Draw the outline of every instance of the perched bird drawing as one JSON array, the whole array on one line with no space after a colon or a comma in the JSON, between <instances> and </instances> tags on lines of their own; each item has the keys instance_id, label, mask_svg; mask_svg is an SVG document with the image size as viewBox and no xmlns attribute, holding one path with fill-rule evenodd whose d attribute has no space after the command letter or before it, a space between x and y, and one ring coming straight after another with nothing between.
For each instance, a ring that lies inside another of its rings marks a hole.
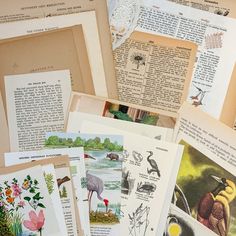
<instances>
[{"instance_id":1,"label":"perched bird drawing","mask_svg":"<svg viewBox=\"0 0 236 236\"><path fill-rule=\"evenodd\" d=\"M210 176L219 183L218 184L217 187L210 192L206 193L200 200L198 207L197 220L217 234L221 236L227 236L230 222L230 207L229 203L233 201L236 196L236 187L234 183L230 180L224 178L220 178L215 176Z\"/></svg>"},{"instance_id":2,"label":"perched bird drawing","mask_svg":"<svg viewBox=\"0 0 236 236\"><path fill-rule=\"evenodd\" d=\"M65 177L57 179L57 184L59 188L63 183L70 181L70 178L67 176L65 176Z\"/></svg>"},{"instance_id":3,"label":"perched bird drawing","mask_svg":"<svg viewBox=\"0 0 236 236\"><path fill-rule=\"evenodd\" d=\"M87 182L88 197L89 205L89 213L91 210L91 201L93 193L95 192L97 193L97 197L99 200L104 202L106 209L106 214L108 210L108 207L109 201L106 199L102 197L101 198L101 193L102 193L104 189L104 185L102 180L99 178L95 176L88 173L88 171L86 172Z\"/></svg>"},{"instance_id":4,"label":"perched bird drawing","mask_svg":"<svg viewBox=\"0 0 236 236\"><path fill-rule=\"evenodd\" d=\"M198 106L203 105L202 100L203 102L204 97L205 97L207 92L210 92L208 91L203 91L201 88L197 87L194 85L194 87L198 90L198 94L194 96L189 97L193 100L194 100L192 104L193 105L197 107Z\"/></svg>"},{"instance_id":5,"label":"perched bird drawing","mask_svg":"<svg viewBox=\"0 0 236 236\"><path fill-rule=\"evenodd\" d=\"M152 151L148 151L149 155L147 158L147 162L148 161L152 168L153 169L147 169L148 174L150 174L154 172L155 174L156 172L159 178L161 177L160 171L156 162L154 159L149 159L153 156L153 152Z\"/></svg>"}]
</instances>

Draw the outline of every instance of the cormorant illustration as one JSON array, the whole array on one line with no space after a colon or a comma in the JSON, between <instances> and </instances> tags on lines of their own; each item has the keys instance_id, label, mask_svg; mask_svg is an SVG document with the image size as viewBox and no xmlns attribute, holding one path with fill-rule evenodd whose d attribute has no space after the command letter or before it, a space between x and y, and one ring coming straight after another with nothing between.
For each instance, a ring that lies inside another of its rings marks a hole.
<instances>
[{"instance_id":1,"label":"cormorant illustration","mask_svg":"<svg viewBox=\"0 0 236 236\"><path fill-rule=\"evenodd\" d=\"M148 161L152 168L153 169L147 169L148 174L150 174L154 172L156 172L159 178L160 177L161 177L160 171L156 162L154 159L151 159L149 158L153 156L153 152L151 151L147 151L149 154L148 158L147 156L147 161Z\"/></svg>"},{"instance_id":2,"label":"cormorant illustration","mask_svg":"<svg viewBox=\"0 0 236 236\"><path fill-rule=\"evenodd\" d=\"M102 180L99 178L95 176L88 173L88 171L86 172L87 184L88 195L89 209L89 213L91 210L91 201L93 193L94 192L98 193L97 194L97 197L99 200L104 202L106 209L106 213L108 210L108 206L109 202L108 200L101 197L101 193L102 193L104 189L104 185Z\"/></svg>"},{"instance_id":3,"label":"cormorant illustration","mask_svg":"<svg viewBox=\"0 0 236 236\"><path fill-rule=\"evenodd\" d=\"M198 207L197 220L217 234L221 236L227 236L230 222L230 208L229 203L233 201L236 196L236 187L234 183L230 180L224 178L220 178L215 176L210 176L219 183L218 184L217 187L210 192L206 193L200 200Z\"/></svg>"}]
</instances>

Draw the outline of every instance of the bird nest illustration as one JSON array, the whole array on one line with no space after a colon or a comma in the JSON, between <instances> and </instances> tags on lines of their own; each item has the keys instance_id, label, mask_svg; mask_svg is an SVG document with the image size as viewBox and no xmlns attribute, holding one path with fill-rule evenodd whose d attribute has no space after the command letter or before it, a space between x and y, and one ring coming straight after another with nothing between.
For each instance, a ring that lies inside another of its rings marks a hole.
<instances>
[{"instance_id":1,"label":"bird nest illustration","mask_svg":"<svg viewBox=\"0 0 236 236\"><path fill-rule=\"evenodd\" d=\"M106 214L106 212L95 211L91 211L90 214L90 223L97 224L114 224L119 223L119 219L118 216L110 211L109 210Z\"/></svg>"}]
</instances>

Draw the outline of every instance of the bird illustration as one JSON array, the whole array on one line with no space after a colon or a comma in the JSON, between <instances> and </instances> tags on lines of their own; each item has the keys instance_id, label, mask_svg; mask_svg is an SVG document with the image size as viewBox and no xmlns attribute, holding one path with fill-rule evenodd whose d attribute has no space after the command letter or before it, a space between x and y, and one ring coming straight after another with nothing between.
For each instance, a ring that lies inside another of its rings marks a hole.
<instances>
[{"instance_id":1,"label":"bird illustration","mask_svg":"<svg viewBox=\"0 0 236 236\"><path fill-rule=\"evenodd\" d=\"M87 159L91 159L95 160L97 159L88 154L84 153L84 158Z\"/></svg>"},{"instance_id":2,"label":"bird illustration","mask_svg":"<svg viewBox=\"0 0 236 236\"><path fill-rule=\"evenodd\" d=\"M230 180L224 178L220 178L215 176L210 176L219 183L218 184L217 187L210 192L206 193L200 200L198 207L197 220L217 234L221 236L227 236L230 222L230 208L229 203L233 201L236 196L236 187L234 183Z\"/></svg>"},{"instance_id":3,"label":"bird illustration","mask_svg":"<svg viewBox=\"0 0 236 236\"><path fill-rule=\"evenodd\" d=\"M106 212L107 214L108 208L109 201L108 200L101 197L101 193L102 193L104 189L104 185L102 180L99 178L95 176L88 173L88 171L86 172L87 182L88 197L89 205L89 213L91 210L91 201L93 193L95 192L97 193L97 197L99 200L104 202L106 208Z\"/></svg>"},{"instance_id":4,"label":"bird illustration","mask_svg":"<svg viewBox=\"0 0 236 236\"><path fill-rule=\"evenodd\" d=\"M192 104L193 105L197 107L198 106L203 105L202 100L203 102L204 97L205 97L207 92L210 92L208 91L204 91L200 88L195 86L196 85L192 85L199 91L197 95L189 97L193 100L194 100ZM200 99L199 97L200 95Z\"/></svg>"},{"instance_id":5,"label":"bird illustration","mask_svg":"<svg viewBox=\"0 0 236 236\"><path fill-rule=\"evenodd\" d=\"M147 169L148 174L150 174L154 172L156 172L159 178L161 177L160 171L156 162L154 159L151 159L149 158L153 156L153 152L151 151L147 151L149 154L148 158L147 156L147 161L148 161L152 168L153 169Z\"/></svg>"},{"instance_id":6,"label":"bird illustration","mask_svg":"<svg viewBox=\"0 0 236 236\"><path fill-rule=\"evenodd\" d=\"M136 162L140 162L144 159L143 158L142 154L135 151L132 152L133 157Z\"/></svg>"},{"instance_id":7,"label":"bird illustration","mask_svg":"<svg viewBox=\"0 0 236 236\"><path fill-rule=\"evenodd\" d=\"M59 188L63 183L70 181L70 178L67 176L65 176L65 177L57 179L57 184Z\"/></svg>"}]
</instances>

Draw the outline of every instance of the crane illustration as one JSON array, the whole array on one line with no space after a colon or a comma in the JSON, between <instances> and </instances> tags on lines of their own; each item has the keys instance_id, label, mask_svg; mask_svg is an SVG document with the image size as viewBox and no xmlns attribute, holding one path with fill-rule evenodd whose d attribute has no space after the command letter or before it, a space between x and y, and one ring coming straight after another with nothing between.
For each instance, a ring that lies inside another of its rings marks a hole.
<instances>
[{"instance_id":1,"label":"crane illustration","mask_svg":"<svg viewBox=\"0 0 236 236\"><path fill-rule=\"evenodd\" d=\"M160 171L156 162L154 159L149 159L153 156L153 152L151 151L147 151L149 154L148 158L147 156L147 161L148 161L152 168L153 169L147 169L148 174L150 174L154 172L156 172L159 178L161 177Z\"/></svg>"},{"instance_id":2,"label":"crane illustration","mask_svg":"<svg viewBox=\"0 0 236 236\"><path fill-rule=\"evenodd\" d=\"M230 222L230 207L229 203L235 199L236 195L236 187L234 183L230 180L223 178L221 178L211 175L212 178L218 182L218 184L215 189L203 195L199 202L198 207L197 220L217 234L221 236L227 236Z\"/></svg>"},{"instance_id":3,"label":"crane illustration","mask_svg":"<svg viewBox=\"0 0 236 236\"><path fill-rule=\"evenodd\" d=\"M95 176L88 173L88 171L86 172L87 182L88 197L89 207L89 213L91 210L91 201L93 193L95 192L97 193L97 197L99 200L104 202L106 209L106 214L108 210L108 207L109 201L101 196L102 193L104 189L104 185L102 180L99 178Z\"/></svg>"}]
</instances>

